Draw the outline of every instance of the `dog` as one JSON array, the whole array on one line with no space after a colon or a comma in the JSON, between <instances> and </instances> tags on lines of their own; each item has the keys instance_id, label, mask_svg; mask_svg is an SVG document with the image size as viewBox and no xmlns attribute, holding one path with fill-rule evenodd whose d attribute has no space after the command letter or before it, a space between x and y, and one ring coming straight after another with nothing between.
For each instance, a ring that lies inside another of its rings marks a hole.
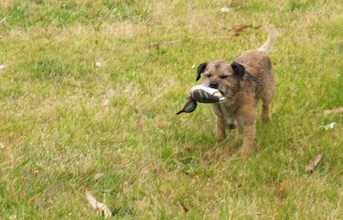
<instances>
[{"instance_id":1,"label":"dog","mask_svg":"<svg viewBox=\"0 0 343 220\"><path fill-rule=\"evenodd\" d=\"M264 122L268 122L271 120L270 109L270 104L275 94L276 89L275 82L271 61L268 55L272 48L272 46L278 35L277 31L273 25L270 25L268 38L260 48L253 50L249 50L239 55L232 63L223 60L202 63L197 67L197 82L203 74L204 79L202 85L217 89L225 96L225 101L213 104L213 111L216 116L216 137L219 142L226 138L226 128L237 128L239 134L243 135L243 143L238 153L244 157L248 156L255 152L254 142L256 131L256 121L257 115L256 104L262 99L262 111L261 115Z\"/></svg>"}]
</instances>

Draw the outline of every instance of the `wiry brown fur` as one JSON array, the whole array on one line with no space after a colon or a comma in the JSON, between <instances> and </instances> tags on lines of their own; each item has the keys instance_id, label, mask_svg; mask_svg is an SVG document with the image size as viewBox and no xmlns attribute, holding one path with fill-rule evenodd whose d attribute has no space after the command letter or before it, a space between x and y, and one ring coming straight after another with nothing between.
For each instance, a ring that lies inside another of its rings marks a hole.
<instances>
[{"instance_id":1,"label":"wiry brown fur","mask_svg":"<svg viewBox=\"0 0 343 220\"><path fill-rule=\"evenodd\" d=\"M272 71L272 66L268 54L273 42L276 38L276 29L271 29L269 37L265 44L260 48L256 50L250 50L243 53L237 57L233 63L222 61L215 61L201 64L198 68L198 80L203 73L204 77L203 86L216 88L223 93L226 98L226 102L213 104L213 111L217 117L216 122L216 138L223 141L226 137L227 122L233 119L237 125L238 133L244 136L243 144L240 150L240 155L245 156L250 155L254 150L254 141L256 130L255 123L257 115L256 110L256 106L259 100L262 100L262 119L266 122L270 121L270 117L269 106L275 93L275 83Z\"/></svg>"}]
</instances>

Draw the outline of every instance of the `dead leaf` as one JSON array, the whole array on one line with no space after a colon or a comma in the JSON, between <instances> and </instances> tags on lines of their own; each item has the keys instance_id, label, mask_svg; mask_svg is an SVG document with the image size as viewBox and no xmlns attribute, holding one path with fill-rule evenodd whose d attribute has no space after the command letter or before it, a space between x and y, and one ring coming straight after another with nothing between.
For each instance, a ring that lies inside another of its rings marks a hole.
<instances>
[{"instance_id":1,"label":"dead leaf","mask_svg":"<svg viewBox=\"0 0 343 220\"><path fill-rule=\"evenodd\" d=\"M86 196L86 197L93 209L97 209L101 210L104 214L105 218L111 217L112 216L112 212L110 210L106 205L102 203L97 201L95 197L90 193L88 189L87 188L85 192Z\"/></svg>"},{"instance_id":2,"label":"dead leaf","mask_svg":"<svg viewBox=\"0 0 343 220\"><path fill-rule=\"evenodd\" d=\"M235 26L230 29L227 30L230 31L231 34L235 36L239 36L239 34L243 31L248 28L256 29L256 30L260 28L261 26L244 25L243 25L239 25Z\"/></svg>"},{"instance_id":3,"label":"dead leaf","mask_svg":"<svg viewBox=\"0 0 343 220\"><path fill-rule=\"evenodd\" d=\"M97 201L93 195L87 190L89 189L86 189L86 192L85 192L87 200L88 200L93 209L97 209Z\"/></svg>"},{"instance_id":4,"label":"dead leaf","mask_svg":"<svg viewBox=\"0 0 343 220\"><path fill-rule=\"evenodd\" d=\"M335 114L343 113L343 107L339 107L334 109L329 110L325 110L324 113L324 115Z\"/></svg>"},{"instance_id":5,"label":"dead leaf","mask_svg":"<svg viewBox=\"0 0 343 220\"><path fill-rule=\"evenodd\" d=\"M94 175L93 179L96 181L100 180L104 175L104 173L98 173Z\"/></svg>"},{"instance_id":6,"label":"dead leaf","mask_svg":"<svg viewBox=\"0 0 343 220\"><path fill-rule=\"evenodd\" d=\"M286 186L286 180L284 180L280 183L279 183L277 191L279 196L282 198L286 198L287 194L286 196L286 189L285 184Z\"/></svg>"},{"instance_id":7,"label":"dead leaf","mask_svg":"<svg viewBox=\"0 0 343 220\"><path fill-rule=\"evenodd\" d=\"M109 104L110 102L110 100L108 99L104 99L102 103L103 106L105 106Z\"/></svg>"},{"instance_id":8,"label":"dead leaf","mask_svg":"<svg viewBox=\"0 0 343 220\"><path fill-rule=\"evenodd\" d=\"M313 172L313 171L317 166L321 160L322 158L322 154L319 154L312 159L308 161L305 167L305 170L309 172Z\"/></svg>"},{"instance_id":9,"label":"dead leaf","mask_svg":"<svg viewBox=\"0 0 343 220\"><path fill-rule=\"evenodd\" d=\"M181 201L180 204L186 214L189 210L189 208L187 208Z\"/></svg>"}]
</instances>

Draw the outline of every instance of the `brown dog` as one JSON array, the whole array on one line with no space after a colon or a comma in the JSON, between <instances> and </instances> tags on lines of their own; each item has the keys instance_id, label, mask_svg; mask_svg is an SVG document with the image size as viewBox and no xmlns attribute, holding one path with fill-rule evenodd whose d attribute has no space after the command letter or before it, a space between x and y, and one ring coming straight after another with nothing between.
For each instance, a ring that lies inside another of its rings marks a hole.
<instances>
[{"instance_id":1,"label":"brown dog","mask_svg":"<svg viewBox=\"0 0 343 220\"><path fill-rule=\"evenodd\" d=\"M272 71L272 66L268 54L271 49L273 43L277 37L277 32L274 26L270 26L269 35L268 39L259 49L247 51L238 56L233 63L222 61L205 62L199 65L197 72L197 81L203 73L204 77L203 85L217 89L226 97L226 101L219 103L213 104L213 111L217 117L216 122L216 136L217 140L224 140L226 137L227 122L232 129L238 124L238 133L243 135L244 139L240 152L241 156L247 156L254 152L254 141L256 130L255 126L256 116L256 106L259 100L262 100L262 119L266 122L270 121L270 117L269 106L275 93L275 83Z\"/></svg>"}]
</instances>

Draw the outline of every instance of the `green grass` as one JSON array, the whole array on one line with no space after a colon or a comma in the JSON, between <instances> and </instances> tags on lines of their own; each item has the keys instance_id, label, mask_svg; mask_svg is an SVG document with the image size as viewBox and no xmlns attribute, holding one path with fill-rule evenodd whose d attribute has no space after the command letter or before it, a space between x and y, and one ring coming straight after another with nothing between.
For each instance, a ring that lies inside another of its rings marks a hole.
<instances>
[{"instance_id":1,"label":"green grass","mask_svg":"<svg viewBox=\"0 0 343 220\"><path fill-rule=\"evenodd\" d=\"M100 201L108 205L113 212L113 219L339 219L343 214L343 135L343 114L323 115L325 110L343 106L343 59L342 5L340 1L289 0L275 1L258 0L254 1L172 1L104 1L4 0L0 8L0 63L8 66L0 72L0 193L0 215L2 219L103 219L102 215L91 208L85 196L86 187ZM258 119L256 143L260 152L245 161L237 156L237 147L230 142L231 135L225 142L217 143L214 136L214 116L209 105L199 105L194 114L174 115L183 106L189 88L195 84L195 67L203 61L218 59L232 60L242 51L260 46L267 37L266 25L273 22L281 34L270 53L277 79L277 95L272 103L273 123L265 125ZM305 172L305 163L319 153L323 153L323 159L313 173ZM257 30L247 29L238 36L230 35L226 28L245 24L262 27ZM225 4L232 10L224 17L220 10ZM326 130L322 127L332 122L338 123L333 129ZM97 181L92 178L98 173L103 173L104 177Z\"/></svg>"}]
</instances>

